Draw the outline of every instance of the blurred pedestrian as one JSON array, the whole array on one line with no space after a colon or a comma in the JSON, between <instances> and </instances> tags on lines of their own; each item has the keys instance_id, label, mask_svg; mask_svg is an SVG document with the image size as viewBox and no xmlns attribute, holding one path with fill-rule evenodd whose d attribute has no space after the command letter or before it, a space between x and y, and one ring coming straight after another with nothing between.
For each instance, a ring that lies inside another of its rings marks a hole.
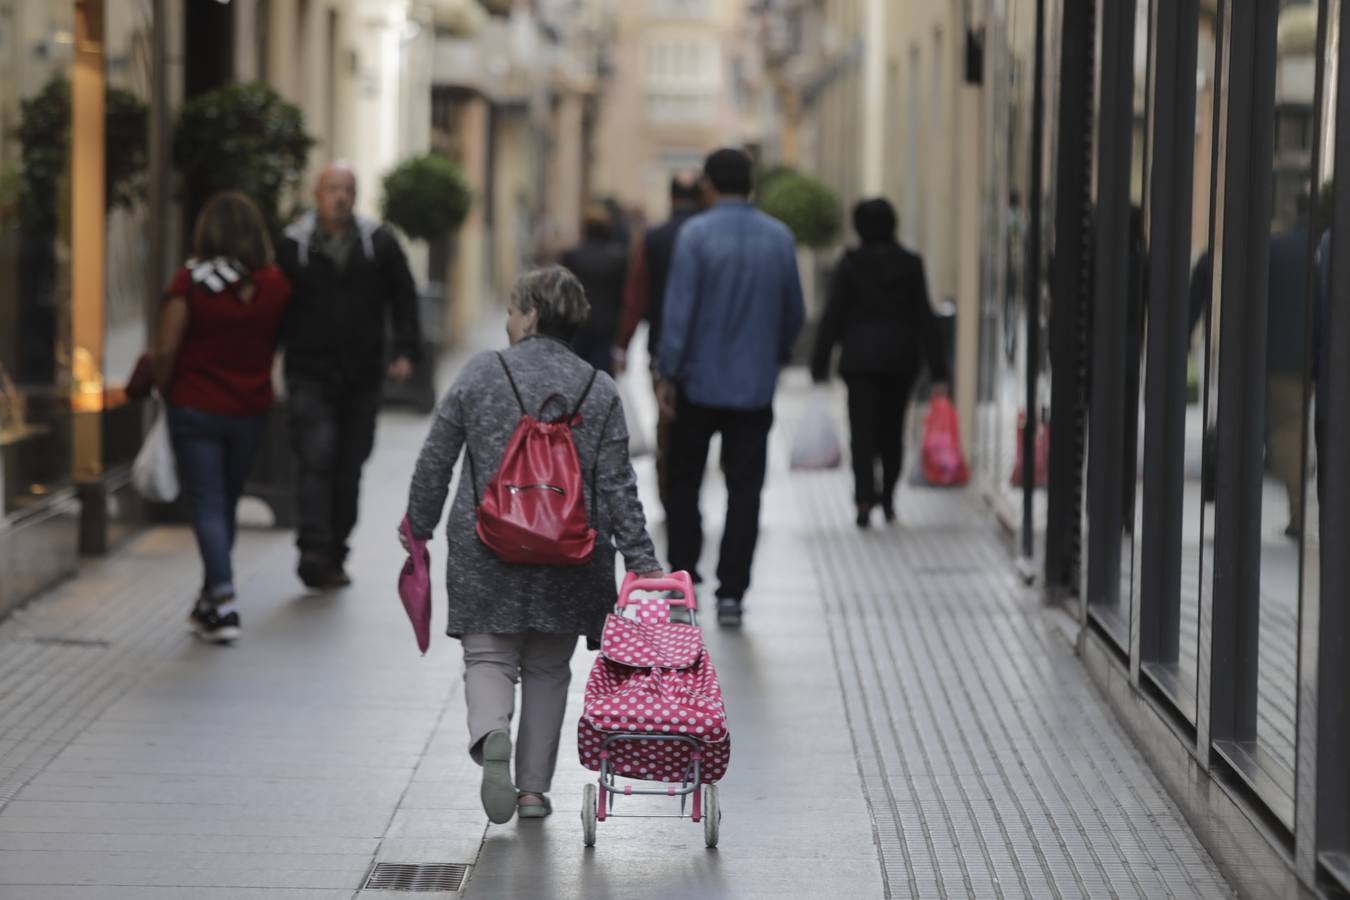
<instances>
[{"instance_id":1,"label":"blurred pedestrian","mask_svg":"<svg viewBox=\"0 0 1350 900\"><path fill-rule=\"evenodd\" d=\"M618 548L628 569L652 577L660 574L629 459L625 422L616 385L570 351L569 343L589 314L588 303L579 280L556 265L524 275L511 293L507 331L511 347L500 353L482 352L470 361L440 404L413 475L407 515L414 538L430 539L441 516L455 463L463 453L466 463L447 523L448 633L462 640L470 754L484 767L481 797L490 820L499 824L518 810L522 818L542 817L552 812L548 796L555 767L570 678L570 661L579 635L597 647L603 623L617 598L613 555ZM583 478L586 507L598 536L592 558L580 565L529 565L504 562L476 533L478 499L498 468L522 413L538 416L555 405L563 414L577 410L571 428ZM510 731L517 682L523 686L513 781Z\"/></svg>"},{"instance_id":2,"label":"blurred pedestrian","mask_svg":"<svg viewBox=\"0 0 1350 900\"><path fill-rule=\"evenodd\" d=\"M1308 194L1300 194L1297 200L1297 219L1291 227L1272 236L1270 242L1267 335L1267 412L1269 427L1268 451L1271 469L1285 487L1288 507L1287 537L1298 538L1302 527L1302 476L1305 451L1304 442L1305 400L1304 377L1308 364L1306 344L1307 339L1309 282L1307 260L1310 231Z\"/></svg>"},{"instance_id":3,"label":"blurred pedestrian","mask_svg":"<svg viewBox=\"0 0 1350 900\"><path fill-rule=\"evenodd\" d=\"M357 184L351 168L333 163L320 174L314 194L316 209L286 229L278 259L294 285L294 299L285 324L285 362L292 444L298 466L299 577L308 588L335 588L351 583L343 567L349 550L347 541L357 521L360 478L363 466L372 449L383 377L408 380L419 357L420 334L415 283L399 241L389 229L354 212ZM394 360L385 366L385 339L389 321L394 333Z\"/></svg>"},{"instance_id":4,"label":"blurred pedestrian","mask_svg":"<svg viewBox=\"0 0 1350 900\"><path fill-rule=\"evenodd\" d=\"M841 345L838 369L847 386L857 525L868 528L873 507L880 505L887 523L895 520L894 494L902 471L904 422L916 380L925 362L935 391L945 392L950 373L942 336L930 304L922 258L896 241L897 217L893 207L884 197L860 202L853 210L853 222L861 244L845 253L835 270L828 300L818 333L811 367L814 381L827 382L834 346ZM877 490L877 462L881 463L881 486Z\"/></svg>"},{"instance_id":5,"label":"blurred pedestrian","mask_svg":"<svg viewBox=\"0 0 1350 900\"><path fill-rule=\"evenodd\" d=\"M167 404L167 418L181 485L191 504L193 528L204 569L204 584L188 618L197 636L216 643L237 639L240 625L231 557L236 528L236 508L259 445L273 400L272 371L281 321L291 295L291 286L273 260L273 249L264 221L255 204L241 192L218 192L207 201L195 224L192 258L174 275L161 310L154 366L156 383Z\"/></svg>"},{"instance_id":6,"label":"blurred pedestrian","mask_svg":"<svg viewBox=\"0 0 1350 900\"><path fill-rule=\"evenodd\" d=\"M660 341L658 398L664 415L671 420L668 504L669 561L674 570L687 570L697 579L703 541L699 496L711 438L721 433L721 461L729 494L717 573L719 622L739 625L758 537L760 500L767 464L768 435L773 421L772 403L780 367L787 362L805 315L794 242L788 227L751 206L752 161L744 151L724 148L706 158L703 183L707 210L680 229L665 291Z\"/></svg>"},{"instance_id":7,"label":"blurred pedestrian","mask_svg":"<svg viewBox=\"0 0 1350 900\"><path fill-rule=\"evenodd\" d=\"M583 222L583 241L563 254L561 262L583 285L590 307L590 313L573 340L573 347L579 355L597 369L609 373L613 370L611 351L618 326L624 286L628 271L628 249L616 236L614 218L604 205L594 204L587 209Z\"/></svg>"},{"instance_id":8,"label":"blurred pedestrian","mask_svg":"<svg viewBox=\"0 0 1350 900\"><path fill-rule=\"evenodd\" d=\"M647 341L654 388L656 383L656 362L659 350L665 291L676 239L680 230L701 208L702 192L698 176L691 172L682 172L673 177L670 184L671 215L666 221L646 231L634 248L624 292L622 315L612 352L616 373L621 374L626 370L628 349L639 323L645 320L648 325ZM661 503L666 504L668 493L668 454L670 423L664 416L658 421L655 459Z\"/></svg>"}]
</instances>

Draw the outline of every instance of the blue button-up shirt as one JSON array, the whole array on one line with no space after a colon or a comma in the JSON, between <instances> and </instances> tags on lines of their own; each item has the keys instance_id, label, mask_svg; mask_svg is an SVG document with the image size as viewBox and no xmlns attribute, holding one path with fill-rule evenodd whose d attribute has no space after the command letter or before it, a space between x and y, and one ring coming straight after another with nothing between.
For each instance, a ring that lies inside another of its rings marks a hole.
<instances>
[{"instance_id":1,"label":"blue button-up shirt","mask_svg":"<svg viewBox=\"0 0 1350 900\"><path fill-rule=\"evenodd\" d=\"M696 405L725 409L752 410L771 406L780 366L785 363L804 320L804 305L796 261L794 237L786 226L744 201L724 201L692 219L680 230L666 287L658 367L661 374L678 382L687 398Z\"/></svg>"}]
</instances>

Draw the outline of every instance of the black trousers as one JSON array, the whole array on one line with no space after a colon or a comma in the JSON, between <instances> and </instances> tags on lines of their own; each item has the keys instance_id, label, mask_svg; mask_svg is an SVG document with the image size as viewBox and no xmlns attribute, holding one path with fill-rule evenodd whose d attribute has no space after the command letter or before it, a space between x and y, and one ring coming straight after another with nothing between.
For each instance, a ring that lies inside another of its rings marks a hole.
<instances>
[{"instance_id":1,"label":"black trousers","mask_svg":"<svg viewBox=\"0 0 1350 900\"><path fill-rule=\"evenodd\" d=\"M379 390L353 389L329 382L293 379L288 382L289 421L292 445L297 463L299 533L297 543L302 553L319 554L341 566L348 553L347 541L357 521L361 471L372 450L380 401Z\"/></svg>"},{"instance_id":2,"label":"black trousers","mask_svg":"<svg viewBox=\"0 0 1350 900\"><path fill-rule=\"evenodd\" d=\"M742 598L749 587L752 563L758 537L761 497L767 466L768 435L773 421L772 407L751 411L720 409L695 405L681 395L671 427L667 466L668 478L667 514L668 558L672 569L696 573L704 544L699 498L712 436L720 433L722 441L721 460L728 493L728 503L717 571L719 597Z\"/></svg>"},{"instance_id":3,"label":"black trousers","mask_svg":"<svg viewBox=\"0 0 1350 900\"><path fill-rule=\"evenodd\" d=\"M869 506L881 502L891 504L902 470L905 420L915 379L913 375L850 375L845 378L848 391L848 408L856 504ZM877 481L877 461L881 462L881 482L879 491Z\"/></svg>"}]
</instances>

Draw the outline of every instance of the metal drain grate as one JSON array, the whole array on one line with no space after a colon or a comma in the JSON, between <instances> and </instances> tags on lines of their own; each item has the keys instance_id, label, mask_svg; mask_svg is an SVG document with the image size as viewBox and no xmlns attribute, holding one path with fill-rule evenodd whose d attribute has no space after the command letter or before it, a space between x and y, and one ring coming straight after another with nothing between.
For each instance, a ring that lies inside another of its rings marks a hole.
<instances>
[{"instance_id":1,"label":"metal drain grate","mask_svg":"<svg viewBox=\"0 0 1350 900\"><path fill-rule=\"evenodd\" d=\"M464 882L469 866L464 864L417 864L377 863L367 879L364 889L373 890L419 892L443 892L458 891Z\"/></svg>"},{"instance_id":2,"label":"metal drain grate","mask_svg":"<svg viewBox=\"0 0 1350 900\"><path fill-rule=\"evenodd\" d=\"M32 642L41 645L70 646L98 648L106 648L111 646L111 642L107 639L54 636L33 636Z\"/></svg>"}]
</instances>

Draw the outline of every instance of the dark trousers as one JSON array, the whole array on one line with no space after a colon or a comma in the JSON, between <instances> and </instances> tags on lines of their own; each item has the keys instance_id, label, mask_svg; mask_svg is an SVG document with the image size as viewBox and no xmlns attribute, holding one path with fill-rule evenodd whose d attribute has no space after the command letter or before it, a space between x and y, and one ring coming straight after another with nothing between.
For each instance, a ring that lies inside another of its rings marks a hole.
<instances>
[{"instance_id":1,"label":"dark trousers","mask_svg":"<svg viewBox=\"0 0 1350 900\"><path fill-rule=\"evenodd\" d=\"M669 487L669 468L670 448L672 423L663 415L658 414L655 434L654 457L658 488L658 495L663 508L668 507ZM654 370L652 376L652 384L654 393L660 380Z\"/></svg>"},{"instance_id":2,"label":"dark trousers","mask_svg":"<svg viewBox=\"0 0 1350 900\"><path fill-rule=\"evenodd\" d=\"M749 587L752 562L758 537L761 494L766 472L768 436L773 420L772 408L749 411L711 408L695 405L681 395L671 427L668 466L667 526L669 542L668 558L672 569L696 572L704 543L699 499L711 438L720 432L722 440L721 461L728 493L728 504L717 572L719 584L716 596L741 598Z\"/></svg>"},{"instance_id":3,"label":"dark trousers","mask_svg":"<svg viewBox=\"0 0 1350 900\"><path fill-rule=\"evenodd\" d=\"M905 419L914 382L913 375L851 375L846 377L853 471L855 480L855 502L861 506L870 506L879 502L891 504L902 470ZM882 473L880 491L877 485L876 472L879 459Z\"/></svg>"},{"instance_id":4,"label":"dark trousers","mask_svg":"<svg viewBox=\"0 0 1350 900\"><path fill-rule=\"evenodd\" d=\"M341 566L348 553L347 541L357 521L361 470L373 447L380 396L378 390L356 390L328 382L293 379L288 383L289 422L293 449L297 463L297 490L299 527L297 543L302 553L321 555Z\"/></svg>"},{"instance_id":5,"label":"dark trousers","mask_svg":"<svg viewBox=\"0 0 1350 900\"><path fill-rule=\"evenodd\" d=\"M182 490L190 501L193 527L204 569L203 596L219 601L234 595L231 555L236 533L236 510L265 427L266 416L231 416L202 411L188 407L168 406L168 423Z\"/></svg>"}]
</instances>

